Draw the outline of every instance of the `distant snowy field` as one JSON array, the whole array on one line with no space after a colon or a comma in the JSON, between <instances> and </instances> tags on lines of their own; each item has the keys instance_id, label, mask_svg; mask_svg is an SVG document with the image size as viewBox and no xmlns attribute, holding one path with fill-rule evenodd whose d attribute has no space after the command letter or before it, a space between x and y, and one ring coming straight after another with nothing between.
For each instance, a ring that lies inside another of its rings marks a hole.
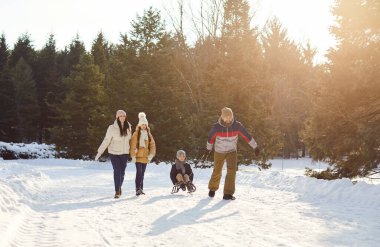
<instances>
[{"instance_id":1,"label":"distant snowy field","mask_svg":"<svg viewBox=\"0 0 380 247\"><path fill-rule=\"evenodd\" d=\"M260 171L254 166L240 166L237 175L235 201L222 201L224 176L220 188L213 199L208 198L208 181L211 175L212 169L194 169L196 190L192 195L181 191L177 194L170 194L172 186L169 176L170 164L148 165L144 183L146 195L138 197L134 195L135 166L128 163L122 196L119 200L114 199L112 168L110 162L101 162L50 158L50 159L16 160L0 160L0 246L293 246L380 246L380 185L370 180L353 183L347 179L328 181L303 176L305 166L315 169L324 169L326 165L322 163L312 163L310 159L288 160L277 159L272 161L273 165L272 169Z\"/></svg>"}]
</instances>

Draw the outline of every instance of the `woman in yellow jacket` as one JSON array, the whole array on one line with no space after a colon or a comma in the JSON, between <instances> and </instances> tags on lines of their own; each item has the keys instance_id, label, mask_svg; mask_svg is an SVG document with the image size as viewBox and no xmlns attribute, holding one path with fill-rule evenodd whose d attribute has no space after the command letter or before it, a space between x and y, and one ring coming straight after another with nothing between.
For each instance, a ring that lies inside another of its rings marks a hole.
<instances>
[{"instance_id":1,"label":"woman in yellow jacket","mask_svg":"<svg viewBox=\"0 0 380 247\"><path fill-rule=\"evenodd\" d=\"M135 131L132 136L130 144L130 154L132 158L132 163L135 163L136 169L136 176L135 180L136 190L136 195L138 196L144 194L143 190L143 186L144 176L147 164L152 160L156 153L156 148L154 139L152 135L148 126L148 123L145 112L140 112L138 115L139 121Z\"/></svg>"},{"instance_id":2,"label":"woman in yellow jacket","mask_svg":"<svg viewBox=\"0 0 380 247\"><path fill-rule=\"evenodd\" d=\"M106 135L98 150L95 160L98 160L99 158L107 148L111 161L113 167L114 173L115 198L119 198L121 195L121 188L124 180L125 172L130 151L131 125L126 119L126 112L123 110L118 110L116 113L116 119L113 124L109 126L107 130Z\"/></svg>"}]
</instances>

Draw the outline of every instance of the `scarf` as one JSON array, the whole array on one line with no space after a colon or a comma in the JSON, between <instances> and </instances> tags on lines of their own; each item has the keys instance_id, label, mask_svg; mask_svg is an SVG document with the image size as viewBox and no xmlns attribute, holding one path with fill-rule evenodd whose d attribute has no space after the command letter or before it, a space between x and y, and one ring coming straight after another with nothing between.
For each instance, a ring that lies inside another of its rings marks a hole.
<instances>
[{"instance_id":1,"label":"scarf","mask_svg":"<svg viewBox=\"0 0 380 247\"><path fill-rule=\"evenodd\" d=\"M140 144L139 147L143 147L146 148L145 140L148 140L148 134L147 130L141 130L140 138L139 143Z\"/></svg>"},{"instance_id":2,"label":"scarf","mask_svg":"<svg viewBox=\"0 0 380 247\"><path fill-rule=\"evenodd\" d=\"M177 170L181 170L182 174L185 174L185 166L184 166L186 162L185 161L181 161L177 159L175 161L176 168Z\"/></svg>"}]
</instances>

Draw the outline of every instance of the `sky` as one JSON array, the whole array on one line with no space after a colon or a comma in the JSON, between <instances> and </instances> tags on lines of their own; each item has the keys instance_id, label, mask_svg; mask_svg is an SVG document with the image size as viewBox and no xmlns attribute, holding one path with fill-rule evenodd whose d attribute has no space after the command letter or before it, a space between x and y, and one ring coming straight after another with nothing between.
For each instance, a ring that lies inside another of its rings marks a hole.
<instances>
[{"instance_id":1,"label":"sky","mask_svg":"<svg viewBox=\"0 0 380 247\"><path fill-rule=\"evenodd\" d=\"M50 34L55 34L57 49L62 49L69 44L78 34L88 50L97 34L102 31L110 42L117 44L120 40L120 35L130 31L130 22L135 19L137 14L142 15L144 10L152 6L162 11L164 18L175 11L177 0L114 0L108 1L91 0L0 0L0 33L5 34L8 46L12 49L14 44L23 33L29 33L36 49L41 49L47 41ZM249 0L252 10L255 14L252 24L261 28L269 18L276 16L288 31L289 37L298 43L303 44L309 41L312 46L318 49L316 61L321 63L325 60L324 55L329 47L334 46L334 39L329 33L329 28L333 23L333 17L330 12L330 7L334 0ZM183 0L186 6L192 5L195 10L202 0ZM192 29L190 21L186 27L185 34L192 36ZM188 11L187 16L191 15Z\"/></svg>"}]
</instances>

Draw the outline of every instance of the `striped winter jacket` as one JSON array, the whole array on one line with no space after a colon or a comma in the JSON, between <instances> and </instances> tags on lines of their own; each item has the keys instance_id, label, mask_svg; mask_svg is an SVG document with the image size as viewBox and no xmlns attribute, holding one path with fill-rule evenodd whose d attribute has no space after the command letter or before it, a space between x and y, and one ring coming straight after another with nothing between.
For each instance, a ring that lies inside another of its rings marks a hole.
<instances>
[{"instance_id":1,"label":"striped winter jacket","mask_svg":"<svg viewBox=\"0 0 380 247\"><path fill-rule=\"evenodd\" d=\"M214 145L214 151L220 153L227 153L232 152L237 150L238 135L242 136L247 142L251 147L255 149L257 147L257 143L253 138L247 131L242 124L234 119L231 125L227 126L223 125L223 121L219 118L218 122L214 124L208 136L207 149L211 151Z\"/></svg>"}]
</instances>

